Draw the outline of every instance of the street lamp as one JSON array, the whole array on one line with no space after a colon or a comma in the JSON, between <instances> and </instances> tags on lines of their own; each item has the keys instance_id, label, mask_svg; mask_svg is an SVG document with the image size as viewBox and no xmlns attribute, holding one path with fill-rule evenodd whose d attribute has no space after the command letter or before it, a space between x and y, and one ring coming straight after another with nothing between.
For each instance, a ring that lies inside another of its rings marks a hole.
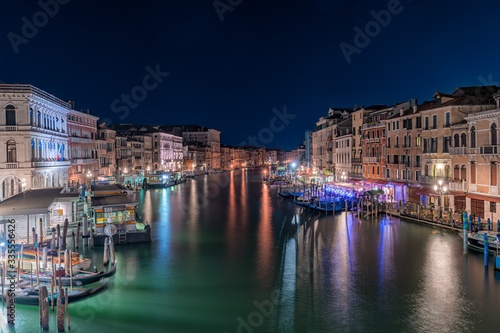
<instances>
[{"instance_id":1,"label":"street lamp","mask_svg":"<svg viewBox=\"0 0 500 333\"><path fill-rule=\"evenodd\" d=\"M439 204L441 207L442 203L442 198L441 200L442 195L445 195L448 191L448 189L446 185L443 185L443 181L439 179L438 184L434 185L434 191L439 194Z\"/></svg>"}]
</instances>

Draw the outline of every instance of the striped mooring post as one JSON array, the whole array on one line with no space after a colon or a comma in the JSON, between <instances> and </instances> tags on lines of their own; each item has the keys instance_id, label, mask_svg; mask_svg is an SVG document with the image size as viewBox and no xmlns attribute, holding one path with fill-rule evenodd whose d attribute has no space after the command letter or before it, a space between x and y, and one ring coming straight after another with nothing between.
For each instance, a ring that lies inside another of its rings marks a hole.
<instances>
[{"instance_id":1,"label":"striped mooring post","mask_svg":"<svg viewBox=\"0 0 500 333\"><path fill-rule=\"evenodd\" d=\"M488 237L487 233L484 233L484 260L485 266L488 266L489 248L488 243Z\"/></svg>"},{"instance_id":2,"label":"striped mooring post","mask_svg":"<svg viewBox=\"0 0 500 333\"><path fill-rule=\"evenodd\" d=\"M467 212L464 212L463 215L464 224L463 225L463 253L466 254L468 253L468 222L467 224L468 219L467 216Z\"/></svg>"},{"instance_id":3,"label":"striped mooring post","mask_svg":"<svg viewBox=\"0 0 500 333\"><path fill-rule=\"evenodd\" d=\"M487 230L490 231L491 224L490 223L490 218L488 218L487 221Z\"/></svg>"}]
</instances>

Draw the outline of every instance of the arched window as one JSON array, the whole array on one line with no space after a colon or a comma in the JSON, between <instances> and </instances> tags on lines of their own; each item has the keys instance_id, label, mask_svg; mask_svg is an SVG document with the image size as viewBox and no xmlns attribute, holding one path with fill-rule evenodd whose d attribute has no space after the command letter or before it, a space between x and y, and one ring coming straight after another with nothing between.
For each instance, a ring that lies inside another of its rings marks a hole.
<instances>
[{"instance_id":1,"label":"arched window","mask_svg":"<svg viewBox=\"0 0 500 333\"><path fill-rule=\"evenodd\" d=\"M6 126L15 126L16 124L16 110L14 106L12 105L7 105L5 109L6 115Z\"/></svg>"},{"instance_id":2,"label":"arched window","mask_svg":"<svg viewBox=\"0 0 500 333\"><path fill-rule=\"evenodd\" d=\"M461 136L461 147L467 147L467 137L466 133L462 133Z\"/></svg>"},{"instance_id":3,"label":"arched window","mask_svg":"<svg viewBox=\"0 0 500 333\"><path fill-rule=\"evenodd\" d=\"M376 156L375 153L375 149L376 148L372 147L372 155L370 156L375 157Z\"/></svg>"},{"instance_id":4,"label":"arched window","mask_svg":"<svg viewBox=\"0 0 500 333\"><path fill-rule=\"evenodd\" d=\"M405 134L403 141L403 147L406 148L407 146L407 137Z\"/></svg>"},{"instance_id":5,"label":"arched window","mask_svg":"<svg viewBox=\"0 0 500 333\"><path fill-rule=\"evenodd\" d=\"M461 170L461 174L460 179L464 181L468 180L467 179L467 170L465 165L462 165Z\"/></svg>"},{"instance_id":6,"label":"arched window","mask_svg":"<svg viewBox=\"0 0 500 333\"><path fill-rule=\"evenodd\" d=\"M395 148L399 148L399 136L396 136Z\"/></svg>"},{"instance_id":7,"label":"arched window","mask_svg":"<svg viewBox=\"0 0 500 333\"><path fill-rule=\"evenodd\" d=\"M392 138L388 137L388 143L387 147L390 148L391 148L391 139Z\"/></svg>"},{"instance_id":8,"label":"arched window","mask_svg":"<svg viewBox=\"0 0 500 333\"><path fill-rule=\"evenodd\" d=\"M454 167L454 173L453 178L456 180L460 180L460 168L458 164L457 163Z\"/></svg>"},{"instance_id":9,"label":"arched window","mask_svg":"<svg viewBox=\"0 0 500 333\"><path fill-rule=\"evenodd\" d=\"M471 148L476 148L476 131L474 126L472 126L471 129Z\"/></svg>"},{"instance_id":10,"label":"arched window","mask_svg":"<svg viewBox=\"0 0 500 333\"><path fill-rule=\"evenodd\" d=\"M376 151L377 155L375 156L380 157L379 146L377 146Z\"/></svg>"},{"instance_id":11,"label":"arched window","mask_svg":"<svg viewBox=\"0 0 500 333\"><path fill-rule=\"evenodd\" d=\"M454 136L454 147L460 147L460 137L458 133L455 133Z\"/></svg>"},{"instance_id":12,"label":"arched window","mask_svg":"<svg viewBox=\"0 0 500 333\"><path fill-rule=\"evenodd\" d=\"M497 125L494 123L493 123L490 128L491 145L497 145Z\"/></svg>"},{"instance_id":13,"label":"arched window","mask_svg":"<svg viewBox=\"0 0 500 333\"><path fill-rule=\"evenodd\" d=\"M34 120L34 114L33 109L30 109L30 124L31 126L35 125L33 124Z\"/></svg>"},{"instance_id":14,"label":"arched window","mask_svg":"<svg viewBox=\"0 0 500 333\"><path fill-rule=\"evenodd\" d=\"M408 148L411 148L411 135L409 135L408 138Z\"/></svg>"},{"instance_id":15,"label":"arched window","mask_svg":"<svg viewBox=\"0 0 500 333\"><path fill-rule=\"evenodd\" d=\"M424 172L425 176L428 176L429 174L429 167L427 163L424 168Z\"/></svg>"},{"instance_id":16,"label":"arched window","mask_svg":"<svg viewBox=\"0 0 500 333\"><path fill-rule=\"evenodd\" d=\"M41 127L41 114L39 110L37 113L37 124L35 124L39 127Z\"/></svg>"},{"instance_id":17,"label":"arched window","mask_svg":"<svg viewBox=\"0 0 500 333\"><path fill-rule=\"evenodd\" d=\"M40 141L38 141L38 147L39 151L38 155L38 159L42 159L43 157L42 142Z\"/></svg>"},{"instance_id":18,"label":"arched window","mask_svg":"<svg viewBox=\"0 0 500 333\"><path fill-rule=\"evenodd\" d=\"M415 146L418 147L422 146L421 145L421 138L420 134L417 134Z\"/></svg>"},{"instance_id":19,"label":"arched window","mask_svg":"<svg viewBox=\"0 0 500 333\"><path fill-rule=\"evenodd\" d=\"M16 144L14 140L9 140L6 145L7 145L7 163L13 163L17 162L16 151Z\"/></svg>"},{"instance_id":20,"label":"arched window","mask_svg":"<svg viewBox=\"0 0 500 333\"><path fill-rule=\"evenodd\" d=\"M35 161L36 155L35 157L36 153L36 149L35 151L36 148L34 139L32 139L31 142L31 161Z\"/></svg>"}]
</instances>

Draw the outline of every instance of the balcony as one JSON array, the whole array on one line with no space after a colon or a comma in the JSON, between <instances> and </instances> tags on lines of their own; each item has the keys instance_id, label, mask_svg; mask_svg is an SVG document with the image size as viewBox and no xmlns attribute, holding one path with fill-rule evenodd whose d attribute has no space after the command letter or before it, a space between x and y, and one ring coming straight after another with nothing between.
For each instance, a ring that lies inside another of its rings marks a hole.
<instances>
[{"instance_id":1,"label":"balcony","mask_svg":"<svg viewBox=\"0 0 500 333\"><path fill-rule=\"evenodd\" d=\"M363 157L363 163L380 163L380 157Z\"/></svg>"},{"instance_id":2,"label":"balcony","mask_svg":"<svg viewBox=\"0 0 500 333\"><path fill-rule=\"evenodd\" d=\"M385 120L381 120L383 121L377 121L364 124L362 128L365 129L377 127L385 127L386 125Z\"/></svg>"},{"instance_id":3,"label":"balcony","mask_svg":"<svg viewBox=\"0 0 500 333\"><path fill-rule=\"evenodd\" d=\"M498 154L499 150L500 152L499 146L495 145L493 146L483 146L479 147L479 154L484 155Z\"/></svg>"},{"instance_id":4,"label":"balcony","mask_svg":"<svg viewBox=\"0 0 500 333\"><path fill-rule=\"evenodd\" d=\"M469 154L469 149L466 147L450 147L449 150L449 154L452 155L465 155Z\"/></svg>"},{"instance_id":5,"label":"balcony","mask_svg":"<svg viewBox=\"0 0 500 333\"><path fill-rule=\"evenodd\" d=\"M429 185L429 184L433 185L438 183L439 180L441 180L445 183L451 181L451 179L448 179L444 177L437 177L431 176L419 175L418 179L417 179L420 183Z\"/></svg>"},{"instance_id":6,"label":"balcony","mask_svg":"<svg viewBox=\"0 0 500 333\"><path fill-rule=\"evenodd\" d=\"M18 167L18 163L6 163L5 166L6 169L17 169Z\"/></svg>"},{"instance_id":7,"label":"balcony","mask_svg":"<svg viewBox=\"0 0 500 333\"><path fill-rule=\"evenodd\" d=\"M70 162L69 160L65 160L63 161L39 161L31 162L32 166L32 167L36 168L51 167L61 167L70 166Z\"/></svg>"},{"instance_id":8,"label":"balcony","mask_svg":"<svg viewBox=\"0 0 500 333\"><path fill-rule=\"evenodd\" d=\"M467 191L467 182L463 181L461 182L458 181L454 182L449 182L448 186L449 188L449 190L460 191Z\"/></svg>"},{"instance_id":9,"label":"balcony","mask_svg":"<svg viewBox=\"0 0 500 333\"><path fill-rule=\"evenodd\" d=\"M362 163L362 159L360 158L352 158L351 161L351 163L355 164L356 163L360 164Z\"/></svg>"},{"instance_id":10,"label":"balcony","mask_svg":"<svg viewBox=\"0 0 500 333\"><path fill-rule=\"evenodd\" d=\"M369 143L378 143L380 142L380 138L373 138L369 139L365 139L367 140L364 142Z\"/></svg>"}]
</instances>

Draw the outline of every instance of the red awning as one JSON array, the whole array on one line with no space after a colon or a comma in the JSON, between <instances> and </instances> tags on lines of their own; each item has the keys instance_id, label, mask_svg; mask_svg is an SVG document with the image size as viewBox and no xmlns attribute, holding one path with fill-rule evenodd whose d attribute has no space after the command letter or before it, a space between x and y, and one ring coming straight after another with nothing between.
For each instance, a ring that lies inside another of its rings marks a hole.
<instances>
[{"instance_id":1,"label":"red awning","mask_svg":"<svg viewBox=\"0 0 500 333\"><path fill-rule=\"evenodd\" d=\"M391 185L398 186L405 186L405 183L399 182L390 182Z\"/></svg>"},{"instance_id":2,"label":"red awning","mask_svg":"<svg viewBox=\"0 0 500 333\"><path fill-rule=\"evenodd\" d=\"M374 183L378 180L376 179L369 179L365 181L365 183L370 184Z\"/></svg>"},{"instance_id":3,"label":"red awning","mask_svg":"<svg viewBox=\"0 0 500 333\"><path fill-rule=\"evenodd\" d=\"M467 194L466 197L473 199L481 200L485 201L498 202L500 203L500 198L496 197L485 196L481 195L473 194Z\"/></svg>"},{"instance_id":4,"label":"red awning","mask_svg":"<svg viewBox=\"0 0 500 333\"><path fill-rule=\"evenodd\" d=\"M450 195L459 196L466 196L466 194L462 192L456 192L452 191L451 190Z\"/></svg>"},{"instance_id":5,"label":"red awning","mask_svg":"<svg viewBox=\"0 0 500 333\"><path fill-rule=\"evenodd\" d=\"M386 185L390 183L389 182L384 180L378 180L377 179L376 184L382 185Z\"/></svg>"},{"instance_id":6,"label":"red awning","mask_svg":"<svg viewBox=\"0 0 500 333\"><path fill-rule=\"evenodd\" d=\"M437 193L436 194L432 188L423 188L416 193L417 195L426 196L440 196Z\"/></svg>"}]
</instances>

